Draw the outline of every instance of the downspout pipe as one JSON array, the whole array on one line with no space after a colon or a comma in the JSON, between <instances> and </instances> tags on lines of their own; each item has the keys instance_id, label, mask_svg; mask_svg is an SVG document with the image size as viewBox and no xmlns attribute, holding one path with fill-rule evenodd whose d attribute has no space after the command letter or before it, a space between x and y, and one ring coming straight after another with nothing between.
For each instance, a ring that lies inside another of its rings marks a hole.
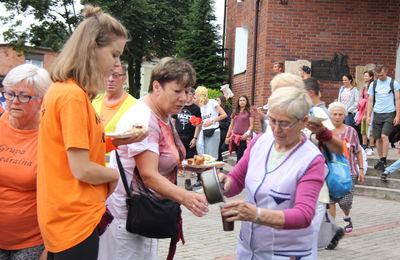
<instances>
[{"instance_id":1,"label":"downspout pipe","mask_svg":"<svg viewBox=\"0 0 400 260\"><path fill-rule=\"evenodd\" d=\"M227 1L229 0L224 0L224 15L222 37L222 45L223 49L222 54L222 67L224 67L225 63L225 50L226 50L225 46L226 30L226 26L227 6Z\"/></svg>"},{"instance_id":2,"label":"downspout pipe","mask_svg":"<svg viewBox=\"0 0 400 260\"><path fill-rule=\"evenodd\" d=\"M256 0L255 15L254 35L253 50L253 61L252 76L251 95L251 104L254 105L255 103L255 95L256 81L255 83L256 78L257 58L258 37L259 14L260 0Z\"/></svg>"}]
</instances>

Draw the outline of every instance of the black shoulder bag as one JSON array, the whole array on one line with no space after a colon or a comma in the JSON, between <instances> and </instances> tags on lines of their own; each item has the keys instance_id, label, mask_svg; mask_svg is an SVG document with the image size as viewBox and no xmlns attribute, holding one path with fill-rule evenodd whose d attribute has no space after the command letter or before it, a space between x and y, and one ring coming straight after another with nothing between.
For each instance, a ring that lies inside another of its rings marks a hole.
<instances>
[{"instance_id":1,"label":"black shoulder bag","mask_svg":"<svg viewBox=\"0 0 400 260\"><path fill-rule=\"evenodd\" d=\"M118 167L127 195L126 203L128 211L127 217L126 228L128 232L134 233L151 238L176 238L178 235L178 223L180 211L180 204L174 201L167 199L158 199L153 197L151 192L144 184L137 168L134 169L134 173L140 181L139 186L140 184L139 190L143 190L143 194L137 195L132 195L129 188L123 166L122 166L118 152L115 150Z\"/></svg>"}]
</instances>

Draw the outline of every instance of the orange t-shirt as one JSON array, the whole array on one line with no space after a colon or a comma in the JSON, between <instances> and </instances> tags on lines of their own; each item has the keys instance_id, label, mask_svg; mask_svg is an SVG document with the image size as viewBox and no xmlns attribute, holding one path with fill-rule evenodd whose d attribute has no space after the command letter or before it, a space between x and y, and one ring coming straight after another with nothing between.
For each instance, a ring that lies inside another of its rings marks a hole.
<instances>
[{"instance_id":1,"label":"orange t-shirt","mask_svg":"<svg viewBox=\"0 0 400 260\"><path fill-rule=\"evenodd\" d=\"M94 185L83 182L75 178L70 170L66 151L70 148L85 149L89 151L91 161L105 166L105 143L103 126L86 93L71 79L66 82L57 82L51 85L44 99L41 111L41 121L39 129L38 153L37 203L39 224L46 249L51 252L60 252L75 246L90 236L100 221L105 211L105 201L108 189L108 184Z\"/></svg>"},{"instance_id":2,"label":"orange t-shirt","mask_svg":"<svg viewBox=\"0 0 400 260\"><path fill-rule=\"evenodd\" d=\"M11 126L8 120L8 112L5 112L0 119L0 195L0 249L13 250L27 248L43 244L37 220L36 199L37 152L37 143L38 129L30 130L23 130L17 129Z\"/></svg>"},{"instance_id":3,"label":"orange t-shirt","mask_svg":"<svg viewBox=\"0 0 400 260\"><path fill-rule=\"evenodd\" d=\"M125 93L124 97L121 100L114 104L108 104L105 98L104 99L102 103L102 107L100 116L104 126L106 126L109 122L114 116L118 111L122 105L128 97L128 93Z\"/></svg>"}]
</instances>

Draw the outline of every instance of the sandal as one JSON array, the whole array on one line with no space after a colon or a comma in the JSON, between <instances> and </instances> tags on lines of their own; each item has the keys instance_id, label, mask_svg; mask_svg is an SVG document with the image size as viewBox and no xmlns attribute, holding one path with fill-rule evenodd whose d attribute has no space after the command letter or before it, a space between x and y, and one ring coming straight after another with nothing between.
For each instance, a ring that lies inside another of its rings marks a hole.
<instances>
[{"instance_id":1,"label":"sandal","mask_svg":"<svg viewBox=\"0 0 400 260\"><path fill-rule=\"evenodd\" d=\"M353 228L353 227L352 223L351 218L347 218L349 219L344 219L345 222L347 222L347 225L344 226L344 229L346 233L348 233L352 232Z\"/></svg>"}]
</instances>

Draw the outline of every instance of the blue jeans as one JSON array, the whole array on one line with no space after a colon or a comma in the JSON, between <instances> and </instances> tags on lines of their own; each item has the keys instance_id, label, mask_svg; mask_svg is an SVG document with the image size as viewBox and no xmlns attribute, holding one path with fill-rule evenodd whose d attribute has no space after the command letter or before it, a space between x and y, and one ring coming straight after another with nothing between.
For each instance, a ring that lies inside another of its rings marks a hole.
<instances>
[{"instance_id":1,"label":"blue jeans","mask_svg":"<svg viewBox=\"0 0 400 260\"><path fill-rule=\"evenodd\" d=\"M344 125L345 124L349 126L353 126L354 124L354 114L353 114L349 112L344 121Z\"/></svg>"},{"instance_id":2,"label":"blue jeans","mask_svg":"<svg viewBox=\"0 0 400 260\"><path fill-rule=\"evenodd\" d=\"M389 167L385 168L385 173L386 171L389 175L390 174L394 172L399 169L400 169L400 159L399 159L391 165Z\"/></svg>"},{"instance_id":3,"label":"blue jeans","mask_svg":"<svg viewBox=\"0 0 400 260\"><path fill-rule=\"evenodd\" d=\"M214 158L218 158L218 154L220 138L220 128L216 129L211 137L208 137L204 136L204 153L213 156Z\"/></svg>"}]
</instances>

